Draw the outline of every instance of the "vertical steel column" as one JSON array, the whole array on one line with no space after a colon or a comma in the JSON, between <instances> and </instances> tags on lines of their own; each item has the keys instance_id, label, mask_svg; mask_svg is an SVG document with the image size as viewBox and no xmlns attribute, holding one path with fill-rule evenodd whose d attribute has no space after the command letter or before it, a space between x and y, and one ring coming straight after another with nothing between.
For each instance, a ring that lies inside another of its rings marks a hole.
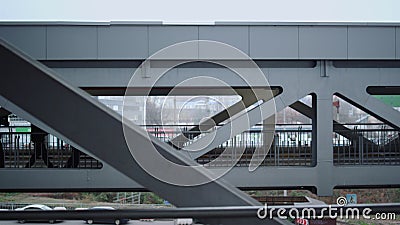
<instances>
[{"instance_id":1,"label":"vertical steel column","mask_svg":"<svg viewBox=\"0 0 400 225\"><path fill-rule=\"evenodd\" d=\"M317 100L316 115L316 135L317 163L318 174L317 176L318 196L331 196L333 191L333 144L332 140L333 128L332 117L333 119L332 106L332 95L329 89L325 91L320 91L316 96Z\"/></svg>"}]
</instances>

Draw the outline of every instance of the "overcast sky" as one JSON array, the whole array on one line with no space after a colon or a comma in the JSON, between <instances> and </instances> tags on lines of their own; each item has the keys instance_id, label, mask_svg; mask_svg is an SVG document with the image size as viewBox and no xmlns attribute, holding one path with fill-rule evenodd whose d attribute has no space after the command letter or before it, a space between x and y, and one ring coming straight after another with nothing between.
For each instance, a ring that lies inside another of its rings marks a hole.
<instances>
[{"instance_id":1,"label":"overcast sky","mask_svg":"<svg viewBox=\"0 0 400 225\"><path fill-rule=\"evenodd\" d=\"M284 22L309 21L332 22L400 22L400 0L277 0L273 1L267 0L174 0L145 0L141 1L131 0L111 0L107 1L99 0L0 0L0 20L13 20L26 21L30 20L41 21L160 21L168 23L211 23L217 21L243 21Z\"/></svg>"}]
</instances>

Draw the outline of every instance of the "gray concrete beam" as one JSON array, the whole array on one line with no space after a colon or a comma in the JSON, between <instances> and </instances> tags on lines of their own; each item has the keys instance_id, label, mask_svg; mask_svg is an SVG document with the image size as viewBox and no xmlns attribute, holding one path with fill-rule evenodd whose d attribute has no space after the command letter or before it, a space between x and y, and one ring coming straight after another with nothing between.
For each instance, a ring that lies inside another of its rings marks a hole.
<instances>
[{"instance_id":1,"label":"gray concrete beam","mask_svg":"<svg viewBox=\"0 0 400 225\"><path fill-rule=\"evenodd\" d=\"M143 186L139 184L107 165L103 165L105 166L100 170L68 169L37 169L33 170L5 169L0 169L0 176L8 182L0 182L0 191L13 191L17 190L22 191L44 190L59 191L89 191L93 190L116 191L124 190L129 191L141 191L146 190ZM321 171L316 167L259 167L256 171L250 172L247 167L235 167L222 178L239 188L248 189L300 189L306 187L314 187L319 188L318 183L318 175ZM397 172L400 168L398 165L388 166L379 166L375 165L371 166L355 166L336 166L332 167L332 187L348 188L355 187L365 188L366 187L392 187L399 186L400 174ZM212 170L218 170L223 168L212 168ZM28 177L33 179L26 179Z\"/></svg>"},{"instance_id":2,"label":"gray concrete beam","mask_svg":"<svg viewBox=\"0 0 400 225\"><path fill-rule=\"evenodd\" d=\"M82 25L78 23L49 23L30 24L4 23L0 24L0 37L14 44L19 48L37 59L45 59L49 60L64 59L70 60L79 59L91 60L102 59L142 59L167 46L178 42L192 40L212 40L219 41L233 45L255 59L384 59L398 59L396 52L398 40L397 35L399 28L398 24L332 23L321 24L305 23L291 23L287 24L281 23L247 24L239 23L227 25L219 23L215 25L177 25L145 24L86 23Z\"/></svg>"}]
</instances>

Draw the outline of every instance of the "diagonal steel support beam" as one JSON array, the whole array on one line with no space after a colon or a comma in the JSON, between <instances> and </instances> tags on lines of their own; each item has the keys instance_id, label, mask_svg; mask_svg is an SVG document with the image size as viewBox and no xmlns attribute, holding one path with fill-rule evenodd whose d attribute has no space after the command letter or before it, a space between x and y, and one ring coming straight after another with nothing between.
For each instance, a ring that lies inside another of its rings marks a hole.
<instances>
[{"instance_id":1,"label":"diagonal steel support beam","mask_svg":"<svg viewBox=\"0 0 400 225\"><path fill-rule=\"evenodd\" d=\"M236 114L243 110L255 102L249 102L244 100L238 102L224 110L220 112L196 126L191 129L186 133L183 133L177 136L170 141L173 145L180 149L184 146L185 143L198 136L202 133L201 130L208 130L214 127L218 124L221 123L226 120L231 116Z\"/></svg>"},{"instance_id":2,"label":"diagonal steel support beam","mask_svg":"<svg viewBox=\"0 0 400 225\"><path fill-rule=\"evenodd\" d=\"M304 97L306 95L311 92L305 86L298 95L286 95L287 92L283 92L278 96L270 100L263 103L251 110L230 121L223 126L198 139L198 140L189 146L190 147L189 151L187 147L183 150L188 150L188 153L191 158L195 159L207 153L221 144L228 140L232 137L241 133L247 130L258 123L271 117L275 113L275 109L271 110L273 107L273 101L275 100L276 111L281 111L286 107L292 104L298 100L300 96ZM192 151L190 149L202 149L198 151ZM267 112L261 115L260 111Z\"/></svg>"},{"instance_id":3,"label":"diagonal steel support beam","mask_svg":"<svg viewBox=\"0 0 400 225\"><path fill-rule=\"evenodd\" d=\"M198 136L202 133L201 130L208 130L223 122L244 110L253 104L257 102L257 98L254 93L252 89L246 89L242 90L238 89L240 90L236 90L237 94L241 96L242 100L225 109L199 124L188 131L187 134L181 134L174 138L170 141L173 145L180 149L182 148L185 143ZM279 90L271 90L275 96L279 94ZM258 91L257 89L254 91Z\"/></svg>"},{"instance_id":4,"label":"diagonal steel support beam","mask_svg":"<svg viewBox=\"0 0 400 225\"><path fill-rule=\"evenodd\" d=\"M232 137L245 131L249 129L254 125L261 121L270 117L274 115L275 109L273 104L273 100L268 100L270 101L265 102L251 110L247 114L245 113L241 115L219 128L200 138L195 142L189 146L183 149L189 152L190 157L195 159L207 153ZM267 112L264 115L265 119L261 115L261 111ZM192 149L201 149L196 151L192 151Z\"/></svg>"},{"instance_id":5,"label":"diagonal steel support beam","mask_svg":"<svg viewBox=\"0 0 400 225\"><path fill-rule=\"evenodd\" d=\"M297 111L307 117L311 119L314 119L313 110L314 109L310 107L303 103L299 101L297 101L289 106L291 107L291 108Z\"/></svg>"},{"instance_id":6,"label":"diagonal steel support beam","mask_svg":"<svg viewBox=\"0 0 400 225\"><path fill-rule=\"evenodd\" d=\"M384 122L395 128L400 129L400 112L397 111L374 97L370 95L366 92L357 92L357 90L347 89L343 89L338 95L354 105Z\"/></svg>"},{"instance_id":7,"label":"diagonal steel support beam","mask_svg":"<svg viewBox=\"0 0 400 225\"><path fill-rule=\"evenodd\" d=\"M221 179L198 186L177 186L160 181L147 173L134 159L125 141L122 126L122 118L117 114L92 98L85 92L66 83L46 67L30 58L4 42L0 40L0 61L2 80L0 84L1 97L0 104L11 111L18 112L20 116L31 121L41 128L75 145L81 150L98 158L110 165L125 175L178 206L232 206L261 205L257 201ZM152 143L166 158L185 165L198 165L173 150L170 146L152 137ZM143 129L133 124L126 128L130 136L135 138L138 148L146 147L147 135ZM194 171L198 176L209 177L208 172L203 167Z\"/></svg>"},{"instance_id":8,"label":"diagonal steel support beam","mask_svg":"<svg viewBox=\"0 0 400 225\"><path fill-rule=\"evenodd\" d=\"M348 128L341 124L335 120L333 120L333 127L334 131L338 133L344 137L351 140L355 140L359 138L359 136L355 134ZM295 110L307 117L311 119L315 119L313 117L313 109L305 104L299 101L296 102L289 106ZM365 143L376 146L376 144L364 137L362 137L364 142Z\"/></svg>"}]
</instances>

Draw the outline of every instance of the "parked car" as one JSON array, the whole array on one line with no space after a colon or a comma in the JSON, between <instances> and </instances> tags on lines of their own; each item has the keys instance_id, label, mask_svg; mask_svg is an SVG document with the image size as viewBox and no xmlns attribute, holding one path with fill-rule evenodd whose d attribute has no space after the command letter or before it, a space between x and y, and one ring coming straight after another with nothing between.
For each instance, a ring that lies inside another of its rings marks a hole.
<instances>
[{"instance_id":1,"label":"parked car","mask_svg":"<svg viewBox=\"0 0 400 225\"><path fill-rule=\"evenodd\" d=\"M128 223L129 219L121 218L114 218L110 219L95 219L97 220L91 219L87 219L86 222L87 224L102 223L108 223L117 225L124 224ZM112 207L102 206L96 206L98 207L94 207L87 209L90 210L114 210L116 209Z\"/></svg>"},{"instance_id":2,"label":"parked car","mask_svg":"<svg viewBox=\"0 0 400 225\"><path fill-rule=\"evenodd\" d=\"M15 211L46 211L53 210L53 209L45 205L37 204L32 204L34 205L29 205L24 207L15 209ZM52 224L57 221L55 220L29 220L29 222L33 221L42 222L47 221ZM23 223L28 222L28 220L18 220L18 223Z\"/></svg>"},{"instance_id":3,"label":"parked car","mask_svg":"<svg viewBox=\"0 0 400 225\"><path fill-rule=\"evenodd\" d=\"M60 206L56 206L58 207L54 207L53 210L66 211L67 210L66 207Z\"/></svg>"}]
</instances>

